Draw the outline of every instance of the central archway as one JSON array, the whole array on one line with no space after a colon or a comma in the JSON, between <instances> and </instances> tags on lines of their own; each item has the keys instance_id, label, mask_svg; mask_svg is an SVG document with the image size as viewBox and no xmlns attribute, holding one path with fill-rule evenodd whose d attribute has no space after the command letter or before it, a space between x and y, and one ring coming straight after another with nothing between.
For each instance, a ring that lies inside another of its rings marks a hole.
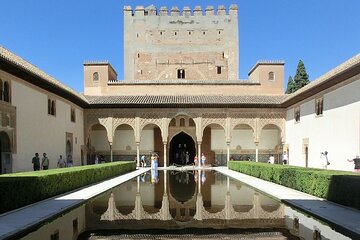
<instances>
[{"instance_id":1,"label":"central archway","mask_svg":"<svg viewBox=\"0 0 360 240\"><path fill-rule=\"evenodd\" d=\"M196 152L195 143L193 139L187 134L183 132L180 132L180 133L173 137L170 143L169 158L169 164L172 165L187 165L192 164L194 163L194 159ZM186 154L190 155L189 156L189 160L186 164Z\"/></svg>"}]
</instances>

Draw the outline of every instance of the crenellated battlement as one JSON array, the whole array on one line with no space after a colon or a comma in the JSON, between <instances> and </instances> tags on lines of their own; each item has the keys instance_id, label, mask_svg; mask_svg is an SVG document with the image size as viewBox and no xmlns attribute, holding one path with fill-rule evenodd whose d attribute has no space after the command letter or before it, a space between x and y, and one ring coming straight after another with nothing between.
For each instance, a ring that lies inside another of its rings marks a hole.
<instances>
[{"instance_id":1,"label":"crenellated battlement","mask_svg":"<svg viewBox=\"0 0 360 240\"><path fill-rule=\"evenodd\" d=\"M177 6L174 6L169 9L165 6L160 7L159 11L153 4L147 7L141 6L137 6L133 10L131 6L124 6L124 15L127 16L141 17L146 16L166 16L179 17L202 16L212 16L219 15L217 16L230 15L237 15L238 8L236 4L232 4L227 11L224 5L219 5L215 11L214 6L208 6L203 10L201 6L196 6L192 9L186 5L181 11Z\"/></svg>"}]
</instances>

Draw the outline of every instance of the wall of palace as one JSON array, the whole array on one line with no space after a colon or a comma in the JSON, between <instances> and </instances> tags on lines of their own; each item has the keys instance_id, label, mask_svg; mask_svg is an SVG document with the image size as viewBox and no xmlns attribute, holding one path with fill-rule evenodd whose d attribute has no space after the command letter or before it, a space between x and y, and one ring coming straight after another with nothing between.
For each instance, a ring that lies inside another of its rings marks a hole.
<instances>
[{"instance_id":1,"label":"wall of palace","mask_svg":"<svg viewBox=\"0 0 360 240\"><path fill-rule=\"evenodd\" d=\"M27 82L3 71L0 71L0 79L6 80L11 82L11 100L10 105L16 108L16 119L11 119L13 131L12 142L12 168L13 172L26 171L32 170L32 165L31 161L36 151L42 158L42 153L46 152L50 160L50 168L56 168L59 155L66 157L67 151L71 153L75 165L81 165L81 147L84 141L83 134L84 119L82 109L63 98L53 93L46 91ZM74 115L72 116L72 109Z\"/></svg>"},{"instance_id":2,"label":"wall of palace","mask_svg":"<svg viewBox=\"0 0 360 240\"><path fill-rule=\"evenodd\" d=\"M360 88L360 75L357 75L333 87L319 93L299 103L288 108L286 114L286 145L289 150L289 161L291 165L306 166L306 146L308 153L308 167L312 167L321 168L320 152L328 151L328 156L330 164L327 169L332 169L353 170L355 165L351 162L347 162L347 158L353 159L360 151L360 95L357 93ZM300 110L298 122L296 121L295 116L298 109ZM322 100L322 112L319 108L319 100Z\"/></svg>"}]
</instances>

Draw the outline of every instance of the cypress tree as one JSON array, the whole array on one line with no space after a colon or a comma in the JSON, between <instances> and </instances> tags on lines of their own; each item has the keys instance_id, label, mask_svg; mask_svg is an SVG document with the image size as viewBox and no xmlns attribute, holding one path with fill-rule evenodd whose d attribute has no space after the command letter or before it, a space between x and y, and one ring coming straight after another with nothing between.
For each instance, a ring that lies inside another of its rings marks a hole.
<instances>
[{"instance_id":1,"label":"cypress tree","mask_svg":"<svg viewBox=\"0 0 360 240\"><path fill-rule=\"evenodd\" d=\"M295 91L294 88L295 90L294 82L291 76L289 76L287 86L286 94L289 94L294 92Z\"/></svg>"},{"instance_id":2,"label":"cypress tree","mask_svg":"<svg viewBox=\"0 0 360 240\"><path fill-rule=\"evenodd\" d=\"M306 71L304 64L302 60L299 60L299 64L298 62L296 73L294 79L294 92L299 89L306 85L310 82L309 80L309 76Z\"/></svg>"}]
</instances>

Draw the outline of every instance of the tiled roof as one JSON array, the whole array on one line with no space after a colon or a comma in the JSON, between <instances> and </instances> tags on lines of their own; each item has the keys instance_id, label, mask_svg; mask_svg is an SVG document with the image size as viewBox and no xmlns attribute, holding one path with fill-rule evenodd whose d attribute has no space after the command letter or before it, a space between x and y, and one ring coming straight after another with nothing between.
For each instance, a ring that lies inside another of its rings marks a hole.
<instances>
[{"instance_id":1,"label":"tiled roof","mask_svg":"<svg viewBox=\"0 0 360 240\"><path fill-rule=\"evenodd\" d=\"M285 63L285 61L281 60L258 60L253 66L248 73L249 76L253 71L254 71L257 66L262 65L284 65Z\"/></svg>"},{"instance_id":2,"label":"tiled roof","mask_svg":"<svg viewBox=\"0 0 360 240\"><path fill-rule=\"evenodd\" d=\"M2 58L22 69L39 77L49 83L69 93L86 102L87 101L85 97L69 87L65 85L53 77L49 75L32 64L8 50L1 46L0 47L0 58Z\"/></svg>"},{"instance_id":3,"label":"tiled roof","mask_svg":"<svg viewBox=\"0 0 360 240\"><path fill-rule=\"evenodd\" d=\"M86 96L91 106L92 105L132 105L130 106L139 105L143 106L147 105L152 106L154 105L159 106L179 106L177 105L186 106L214 106L227 105L231 106L244 105L279 105L282 103L286 96L280 95L282 96L199 96L162 96L147 95L143 96Z\"/></svg>"},{"instance_id":4,"label":"tiled roof","mask_svg":"<svg viewBox=\"0 0 360 240\"><path fill-rule=\"evenodd\" d=\"M261 83L257 80L249 80L251 79L243 80L197 80L175 79L168 79L166 80L109 80L108 83L110 85L180 85L178 84L185 85L258 85Z\"/></svg>"}]
</instances>

